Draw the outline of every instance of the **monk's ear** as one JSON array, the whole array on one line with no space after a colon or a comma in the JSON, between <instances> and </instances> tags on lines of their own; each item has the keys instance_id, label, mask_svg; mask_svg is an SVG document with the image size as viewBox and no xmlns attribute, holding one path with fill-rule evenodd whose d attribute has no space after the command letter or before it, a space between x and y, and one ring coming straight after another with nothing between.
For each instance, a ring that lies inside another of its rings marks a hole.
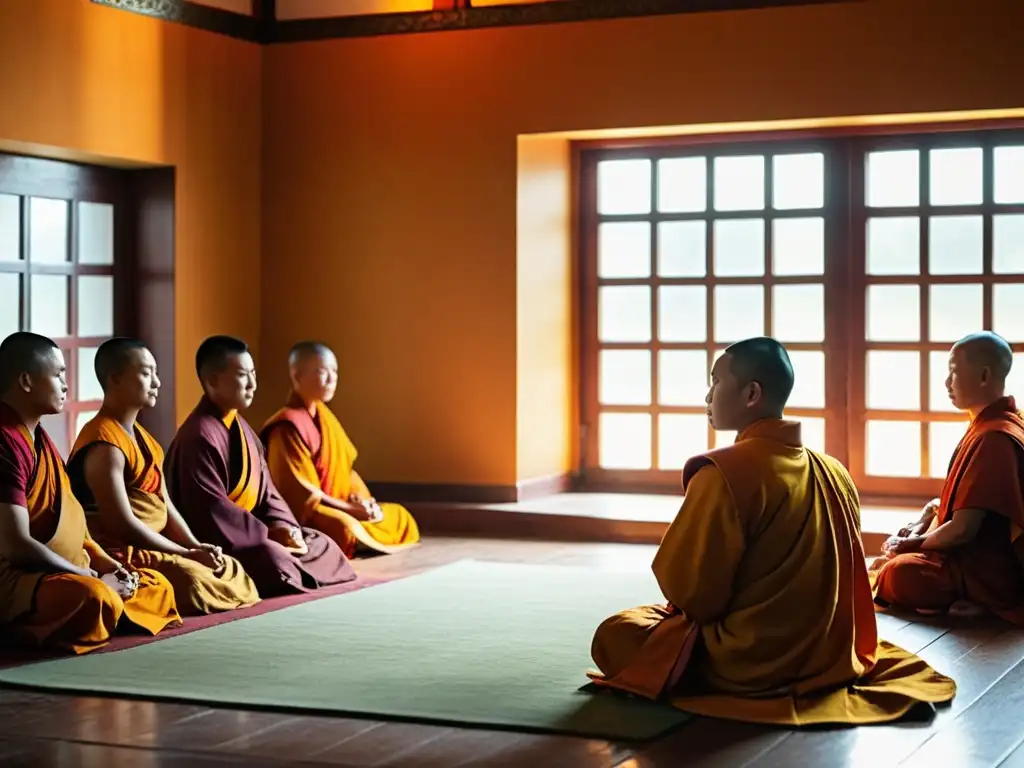
<instances>
[{"instance_id":1,"label":"monk's ear","mask_svg":"<svg viewBox=\"0 0 1024 768\"><path fill-rule=\"evenodd\" d=\"M980 383L983 385L987 385L991 382L993 377L992 370L990 366L985 366L981 368L980 377Z\"/></svg>"},{"instance_id":2,"label":"monk's ear","mask_svg":"<svg viewBox=\"0 0 1024 768\"><path fill-rule=\"evenodd\" d=\"M32 387L32 376L27 372L22 372L18 378L18 387L25 392L30 392Z\"/></svg>"},{"instance_id":3,"label":"monk's ear","mask_svg":"<svg viewBox=\"0 0 1024 768\"><path fill-rule=\"evenodd\" d=\"M747 405L753 405L763 400L763 391L760 383L756 381L752 381L747 386Z\"/></svg>"}]
</instances>

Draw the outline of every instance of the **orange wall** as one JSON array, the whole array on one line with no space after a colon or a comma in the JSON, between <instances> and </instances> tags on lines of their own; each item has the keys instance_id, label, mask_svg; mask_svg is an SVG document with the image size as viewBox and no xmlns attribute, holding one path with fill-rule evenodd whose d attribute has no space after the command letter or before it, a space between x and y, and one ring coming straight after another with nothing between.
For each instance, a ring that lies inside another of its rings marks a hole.
<instances>
[{"instance_id":1,"label":"orange wall","mask_svg":"<svg viewBox=\"0 0 1024 768\"><path fill-rule=\"evenodd\" d=\"M79 0L0 0L0 146L32 145L33 152L71 158L103 158L111 162L176 166L176 325L177 373L173 388L179 421L191 410L199 393L192 362L197 345L208 333L236 333L258 345L260 304L260 48L251 44Z\"/></svg>"}]
</instances>

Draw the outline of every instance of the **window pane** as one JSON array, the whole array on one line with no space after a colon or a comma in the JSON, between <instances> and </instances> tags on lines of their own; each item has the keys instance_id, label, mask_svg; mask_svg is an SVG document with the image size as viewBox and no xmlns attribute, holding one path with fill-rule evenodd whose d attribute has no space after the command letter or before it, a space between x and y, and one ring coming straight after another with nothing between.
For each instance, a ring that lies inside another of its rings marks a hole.
<instances>
[{"instance_id":1,"label":"window pane","mask_svg":"<svg viewBox=\"0 0 1024 768\"><path fill-rule=\"evenodd\" d=\"M21 257L20 248L21 226L19 197L12 195L0 194L0 262L6 262L19 261Z\"/></svg>"},{"instance_id":2,"label":"window pane","mask_svg":"<svg viewBox=\"0 0 1024 768\"><path fill-rule=\"evenodd\" d=\"M599 462L601 467L607 469L642 470L651 468L651 415L645 414L600 413L599 418Z\"/></svg>"},{"instance_id":3,"label":"window pane","mask_svg":"<svg viewBox=\"0 0 1024 768\"><path fill-rule=\"evenodd\" d=\"M949 353L945 351L931 351L929 355L929 411L953 412L957 410L950 401L946 387L946 380L949 374Z\"/></svg>"},{"instance_id":4,"label":"window pane","mask_svg":"<svg viewBox=\"0 0 1024 768\"><path fill-rule=\"evenodd\" d=\"M920 353L912 351L888 351L872 350L867 352L867 371L866 404L869 410L920 410Z\"/></svg>"},{"instance_id":5,"label":"window pane","mask_svg":"<svg viewBox=\"0 0 1024 768\"><path fill-rule=\"evenodd\" d=\"M114 210L112 205L107 204L82 202L78 204L79 224L79 246L78 259L81 264L110 265L114 264Z\"/></svg>"},{"instance_id":6,"label":"window pane","mask_svg":"<svg viewBox=\"0 0 1024 768\"><path fill-rule=\"evenodd\" d=\"M647 159L606 160L598 163L597 181L598 213L603 214L642 214L651 212L651 161Z\"/></svg>"},{"instance_id":7,"label":"window pane","mask_svg":"<svg viewBox=\"0 0 1024 768\"><path fill-rule=\"evenodd\" d=\"M699 212L707 209L707 160L703 157L688 157L663 159L658 162L658 210L662 212Z\"/></svg>"},{"instance_id":8,"label":"window pane","mask_svg":"<svg viewBox=\"0 0 1024 768\"><path fill-rule=\"evenodd\" d=\"M997 147L994 151L994 201L1001 204L1018 203L1024 203L1024 146L1014 146L1010 147Z\"/></svg>"},{"instance_id":9,"label":"window pane","mask_svg":"<svg viewBox=\"0 0 1024 768\"><path fill-rule=\"evenodd\" d=\"M44 198L30 198L30 258L32 262L53 264L69 262L68 243L68 218L69 208L68 201Z\"/></svg>"},{"instance_id":10,"label":"window pane","mask_svg":"<svg viewBox=\"0 0 1024 768\"><path fill-rule=\"evenodd\" d=\"M867 339L871 341L920 341L921 310L920 305L920 288L916 285L873 285L868 287L867 298Z\"/></svg>"},{"instance_id":11,"label":"window pane","mask_svg":"<svg viewBox=\"0 0 1024 768\"><path fill-rule=\"evenodd\" d=\"M714 290L714 340L721 342L733 342L744 339L764 335L764 290L762 286L716 286Z\"/></svg>"},{"instance_id":12,"label":"window pane","mask_svg":"<svg viewBox=\"0 0 1024 768\"><path fill-rule=\"evenodd\" d=\"M797 419L801 424L802 441L805 447L820 453L825 453L825 422L824 418L818 417L801 417Z\"/></svg>"},{"instance_id":13,"label":"window pane","mask_svg":"<svg viewBox=\"0 0 1024 768\"><path fill-rule=\"evenodd\" d=\"M915 422L868 421L866 437L866 473L875 476L904 477L919 477L921 473L921 423Z\"/></svg>"},{"instance_id":14,"label":"window pane","mask_svg":"<svg viewBox=\"0 0 1024 768\"><path fill-rule=\"evenodd\" d=\"M70 442L68 438L68 425L69 417L66 411L58 414L50 414L43 416L40 420L42 427L46 431L60 453L62 457L66 460L70 449Z\"/></svg>"},{"instance_id":15,"label":"window pane","mask_svg":"<svg viewBox=\"0 0 1024 768\"><path fill-rule=\"evenodd\" d=\"M607 342L649 342L651 338L651 305L650 288L646 286L604 286L599 288L599 340Z\"/></svg>"},{"instance_id":16,"label":"window pane","mask_svg":"<svg viewBox=\"0 0 1024 768\"><path fill-rule=\"evenodd\" d=\"M706 416L694 414L664 414L659 416L658 455L658 469L669 470L681 470L689 459L708 450L708 425Z\"/></svg>"},{"instance_id":17,"label":"window pane","mask_svg":"<svg viewBox=\"0 0 1024 768\"><path fill-rule=\"evenodd\" d=\"M867 225L867 273L873 275L915 275L920 273L920 221L918 217L890 217L888 218L869 218Z\"/></svg>"},{"instance_id":18,"label":"window pane","mask_svg":"<svg viewBox=\"0 0 1024 768\"><path fill-rule=\"evenodd\" d=\"M983 286L978 283L968 285L931 285L930 290L929 323L929 339L933 341L954 342L969 334L981 330L983 326Z\"/></svg>"},{"instance_id":19,"label":"window pane","mask_svg":"<svg viewBox=\"0 0 1024 768\"><path fill-rule=\"evenodd\" d=\"M658 400L661 405L678 406L704 406L709 388L709 379L707 367L707 353L702 350L664 350L659 353L658 392Z\"/></svg>"},{"instance_id":20,"label":"window pane","mask_svg":"<svg viewBox=\"0 0 1024 768\"><path fill-rule=\"evenodd\" d=\"M930 204L935 205L962 205L981 204L983 197L983 185L982 152L981 148L949 148L930 150Z\"/></svg>"},{"instance_id":21,"label":"window pane","mask_svg":"<svg viewBox=\"0 0 1024 768\"><path fill-rule=\"evenodd\" d=\"M930 218L928 269L931 274L981 274L983 270L983 216L942 216Z\"/></svg>"},{"instance_id":22,"label":"window pane","mask_svg":"<svg viewBox=\"0 0 1024 768\"><path fill-rule=\"evenodd\" d=\"M598 225L598 276L604 278L641 278L650 276L651 256L651 225L647 222L605 222Z\"/></svg>"},{"instance_id":23,"label":"window pane","mask_svg":"<svg viewBox=\"0 0 1024 768\"><path fill-rule=\"evenodd\" d=\"M0 295L4 298L0 303L0 340L15 332L21 331L21 278L19 274L5 273L0 273Z\"/></svg>"},{"instance_id":24,"label":"window pane","mask_svg":"<svg viewBox=\"0 0 1024 768\"><path fill-rule=\"evenodd\" d=\"M658 223L658 274L663 277L704 277L707 271L706 254L706 221L679 221Z\"/></svg>"},{"instance_id":25,"label":"window pane","mask_svg":"<svg viewBox=\"0 0 1024 768\"><path fill-rule=\"evenodd\" d=\"M928 437L929 449L929 475L934 478L945 478L953 454L955 450L966 431L967 426L966 422L933 422L928 425L929 433Z\"/></svg>"},{"instance_id":26,"label":"window pane","mask_svg":"<svg viewBox=\"0 0 1024 768\"><path fill-rule=\"evenodd\" d=\"M875 151L868 154L866 190L867 203L868 207L906 207L919 205L920 199L919 150Z\"/></svg>"},{"instance_id":27,"label":"window pane","mask_svg":"<svg viewBox=\"0 0 1024 768\"><path fill-rule=\"evenodd\" d=\"M811 209L821 208L824 204L824 155L820 152L806 154L780 155L773 157L773 207L778 210Z\"/></svg>"},{"instance_id":28,"label":"window pane","mask_svg":"<svg viewBox=\"0 0 1024 768\"><path fill-rule=\"evenodd\" d=\"M76 378L77 382L77 390L75 394L75 399L80 401L103 400L103 392L95 373L95 359L97 348L83 348L78 349Z\"/></svg>"},{"instance_id":29,"label":"window pane","mask_svg":"<svg viewBox=\"0 0 1024 768\"><path fill-rule=\"evenodd\" d=\"M714 162L714 199L715 209L719 211L760 210L765 208L764 191L764 181L765 165L763 156L739 156L735 157L717 157Z\"/></svg>"},{"instance_id":30,"label":"window pane","mask_svg":"<svg viewBox=\"0 0 1024 768\"><path fill-rule=\"evenodd\" d=\"M84 411L78 413L75 419L75 427L74 436L76 439L83 427L97 415L99 411Z\"/></svg>"},{"instance_id":31,"label":"window pane","mask_svg":"<svg viewBox=\"0 0 1024 768\"><path fill-rule=\"evenodd\" d=\"M1000 274L1024 273L1024 215L1000 215L993 217L993 272Z\"/></svg>"},{"instance_id":32,"label":"window pane","mask_svg":"<svg viewBox=\"0 0 1024 768\"><path fill-rule=\"evenodd\" d=\"M713 433L713 438L714 448L718 448L734 444L737 437L737 432L733 431L717 431Z\"/></svg>"},{"instance_id":33,"label":"window pane","mask_svg":"<svg viewBox=\"0 0 1024 768\"><path fill-rule=\"evenodd\" d=\"M714 221L714 271L716 276L734 277L743 276L760 276L765 274L764 233L764 221L760 219L745 219L731 220L727 219Z\"/></svg>"},{"instance_id":34,"label":"window pane","mask_svg":"<svg viewBox=\"0 0 1024 768\"><path fill-rule=\"evenodd\" d=\"M79 276L78 281L77 311L78 317L77 335L81 337L112 336L114 331L113 276Z\"/></svg>"},{"instance_id":35,"label":"window pane","mask_svg":"<svg viewBox=\"0 0 1024 768\"><path fill-rule=\"evenodd\" d=\"M819 342L824 340L825 332L824 286L820 284L806 285L777 285L773 287L772 316L771 336L782 342Z\"/></svg>"},{"instance_id":36,"label":"window pane","mask_svg":"<svg viewBox=\"0 0 1024 768\"><path fill-rule=\"evenodd\" d=\"M44 275L34 274L30 279L31 304L30 331L54 338L60 338L69 336L68 319L68 278L61 275Z\"/></svg>"},{"instance_id":37,"label":"window pane","mask_svg":"<svg viewBox=\"0 0 1024 768\"><path fill-rule=\"evenodd\" d=\"M1024 283L993 285L993 330L1011 343L1024 342Z\"/></svg>"},{"instance_id":38,"label":"window pane","mask_svg":"<svg viewBox=\"0 0 1024 768\"><path fill-rule=\"evenodd\" d=\"M794 387L788 402L788 406L794 408L820 408L825 406L825 353L818 351L794 351L789 353L795 376Z\"/></svg>"},{"instance_id":39,"label":"window pane","mask_svg":"<svg viewBox=\"0 0 1024 768\"><path fill-rule=\"evenodd\" d=\"M699 286L660 286L658 295L659 305L658 330L659 340L669 342L702 342L707 340L707 288Z\"/></svg>"},{"instance_id":40,"label":"window pane","mask_svg":"<svg viewBox=\"0 0 1024 768\"><path fill-rule=\"evenodd\" d=\"M1015 353L1013 356L1013 362L1010 374L1007 378L1006 389L1007 393L1016 397L1019 409L1024 401L1024 353Z\"/></svg>"},{"instance_id":41,"label":"window pane","mask_svg":"<svg viewBox=\"0 0 1024 768\"><path fill-rule=\"evenodd\" d=\"M779 276L806 275L822 275L824 271L825 251L825 241L824 218L811 218L777 219L773 222L773 239L772 274Z\"/></svg>"}]
</instances>

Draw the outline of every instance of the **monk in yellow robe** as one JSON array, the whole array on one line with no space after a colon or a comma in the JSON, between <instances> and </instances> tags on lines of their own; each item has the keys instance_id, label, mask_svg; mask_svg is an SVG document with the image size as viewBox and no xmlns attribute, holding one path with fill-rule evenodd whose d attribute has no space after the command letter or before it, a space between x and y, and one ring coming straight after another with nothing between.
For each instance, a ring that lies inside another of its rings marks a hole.
<instances>
[{"instance_id":1,"label":"monk in yellow robe","mask_svg":"<svg viewBox=\"0 0 1024 768\"><path fill-rule=\"evenodd\" d=\"M97 541L118 560L136 568L149 568L163 574L173 586L178 607L182 615L198 615L231 610L260 602L256 586L237 560L223 554L219 546L199 542L167 496L163 472L163 449L137 420L141 410L155 406L160 386L154 357L140 340L113 337L98 348L94 366L105 396L100 412L79 432L67 466L74 494L87 509L90 528Z\"/></svg>"},{"instance_id":2,"label":"monk in yellow robe","mask_svg":"<svg viewBox=\"0 0 1024 768\"><path fill-rule=\"evenodd\" d=\"M89 535L84 511L72 493L61 455L39 422L43 416L60 413L66 400L65 363L61 351L50 339L23 331L9 336L0 345L0 601L0 632L18 641L82 654L104 646L116 631L141 631L154 635L168 627L181 624L170 583L157 572L145 569L127 569L103 550Z\"/></svg>"},{"instance_id":3,"label":"monk in yellow robe","mask_svg":"<svg viewBox=\"0 0 1024 768\"><path fill-rule=\"evenodd\" d=\"M326 345L316 342L301 342L292 348L288 359L292 391L287 405L268 420L260 433L267 452L268 466L274 482L300 523L324 532L338 543L347 556L352 557L358 549L381 553L391 553L417 543L420 538L417 522L404 506L392 503L378 504L353 466L358 452L338 420L327 406L335 394L339 367L335 355Z\"/></svg>"},{"instance_id":4,"label":"monk in yellow robe","mask_svg":"<svg viewBox=\"0 0 1024 768\"><path fill-rule=\"evenodd\" d=\"M739 433L735 444L692 458L683 469L684 504L664 537L651 566L667 602L627 610L604 621L593 638L592 653L601 673L591 675L595 683L653 699L662 698L693 714L786 726L871 723L898 719L921 702L926 706L953 699L956 684L907 651L878 640L874 608L860 536L859 499L851 478L838 461L802 446L799 423L783 419L783 409L795 381L786 349L772 339L756 337L730 346L714 365L707 402L712 428Z\"/></svg>"}]
</instances>

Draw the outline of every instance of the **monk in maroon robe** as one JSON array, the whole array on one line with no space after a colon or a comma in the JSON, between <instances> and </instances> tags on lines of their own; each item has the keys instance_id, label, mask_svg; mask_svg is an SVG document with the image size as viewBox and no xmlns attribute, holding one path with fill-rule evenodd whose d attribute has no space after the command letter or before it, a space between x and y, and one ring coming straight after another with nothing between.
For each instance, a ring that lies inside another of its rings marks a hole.
<instances>
[{"instance_id":1,"label":"monk in maroon robe","mask_svg":"<svg viewBox=\"0 0 1024 768\"><path fill-rule=\"evenodd\" d=\"M165 463L169 496L197 538L220 546L240 562L256 584L261 596L268 597L293 592L303 592L356 579L356 574L337 544L320 532L300 526L270 478L260 440L238 412L250 406L257 386L253 360L244 341L217 335L204 341L197 353L196 368L206 395L180 428L170 446Z\"/></svg>"}]
</instances>

